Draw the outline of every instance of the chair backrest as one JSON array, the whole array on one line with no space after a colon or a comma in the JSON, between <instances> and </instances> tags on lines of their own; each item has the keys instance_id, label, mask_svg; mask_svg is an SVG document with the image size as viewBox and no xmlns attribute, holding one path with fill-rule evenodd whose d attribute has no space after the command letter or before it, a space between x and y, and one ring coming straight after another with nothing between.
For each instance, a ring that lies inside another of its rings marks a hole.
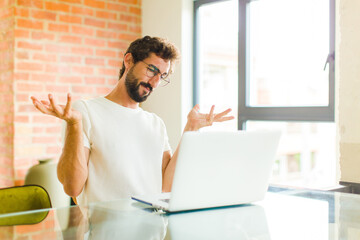
<instances>
[{"instance_id":1,"label":"chair backrest","mask_svg":"<svg viewBox=\"0 0 360 240\"><path fill-rule=\"evenodd\" d=\"M27 215L29 217L9 217L3 218L1 215L4 214L33 210L46 209L51 208L51 203L50 198L47 192L43 187L36 185L26 185L20 186L0 189L0 224L1 225L31 224L42 221L46 217L48 212L44 211L40 213Z\"/></svg>"}]
</instances>

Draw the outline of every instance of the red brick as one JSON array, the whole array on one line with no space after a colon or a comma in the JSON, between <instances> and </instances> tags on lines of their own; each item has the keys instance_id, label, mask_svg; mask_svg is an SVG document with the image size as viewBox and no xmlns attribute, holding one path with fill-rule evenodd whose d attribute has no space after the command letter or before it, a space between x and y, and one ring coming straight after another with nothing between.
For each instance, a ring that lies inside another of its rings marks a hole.
<instances>
[{"instance_id":1,"label":"red brick","mask_svg":"<svg viewBox=\"0 0 360 240\"><path fill-rule=\"evenodd\" d=\"M69 73L70 71L70 67L68 66L59 65L55 64L57 65L50 64L46 64L45 68L45 72L54 73Z\"/></svg>"},{"instance_id":2,"label":"red brick","mask_svg":"<svg viewBox=\"0 0 360 240\"><path fill-rule=\"evenodd\" d=\"M12 176L13 170L11 167L1 167L0 170L0 175L8 176Z\"/></svg>"},{"instance_id":3,"label":"red brick","mask_svg":"<svg viewBox=\"0 0 360 240\"><path fill-rule=\"evenodd\" d=\"M76 24L80 24L82 23L82 19L81 17L66 15L61 15L60 17L60 21L63 22Z\"/></svg>"},{"instance_id":4,"label":"red brick","mask_svg":"<svg viewBox=\"0 0 360 240\"><path fill-rule=\"evenodd\" d=\"M27 104L29 105L22 104L17 107L18 109L16 110L20 113L26 113L33 112L37 112L37 110L33 105Z\"/></svg>"},{"instance_id":5,"label":"red brick","mask_svg":"<svg viewBox=\"0 0 360 240\"><path fill-rule=\"evenodd\" d=\"M122 61L114 60L110 60L112 59L108 60L108 65L111 66L116 67L120 69L120 68L122 65Z\"/></svg>"},{"instance_id":6,"label":"red brick","mask_svg":"<svg viewBox=\"0 0 360 240\"><path fill-rule=\"evenodd\" d=\"M96 50L96 56L112 57L114 57L115 59L116 55L116 51L108 50Z\"/></svg>"},{"instance_id":7,"label":"red brick","mask_svg":"<svg viewBox=\"0 0 360 240\"><path fill-rule=\"evenodd\" d=\"M57 55L53 54L48 54L50 53L45 54L41 53L34 53L32 58L34 59L32 60L38 60L46 62L56 62L57 60Z\"/></svg>"},{"instance_id":8,"label":"red brick","mask_svg":"<svg viewBox=\"0 0 360 240\"><path fill-rule=\"evenodd\" d=\"M134 7L130 6L129 11L129 12L137 15L141 15L141 8L139 7Z\"/></svg>"},{"instance_id":9,"label":"red brick","mask_svg":"<svg viewBox=\"0 0 360 240\"><path fill-rule=\"evenodd\" d=\"M72 91L75 93L85 93L89 94L90 93L94 93L94 87L88 86L72 86Z\"/></svg>"},{"instance_id":10,"label":"red brick","mask_svg":"<svg viewBox=\"0 0 360 240\"><path fill-rule=\"evenodd\" d=\"M104 66L105 64L105 63L104 59L92 58L86 58L85 61L86 64L89 65L95 65Z\"/></svg>"},{"instance_id":11,"label":"red brick","mask_svg":"<svg viewBox=\"0 0 360 240\"><path fill-rule=\"evenodd\" d=\"M15 118L15 122L20 123L29 123L29 116L16 116Z\"/></svg>"},{"instance_id":12,"label":"red brick","mask_svg":"<svg viewBox=\"0 0 360 240\"><path fill-rule=\"evenodd\" d=\"M58 11L66 12L70 12L70 6L68 4L52 2L53 1L50 1L45 3L45 7L47 10Z\"/></svg>"},{"instance_id":13,"label":"red brick","mask_svg":"<svg viewBox=\"0 0 360 240\"><path fill-rule=\"evenodd\" d=\"M82 2L82 0L59 0L63 2L70 3L81 4Z\"/></svg>"},{"instance_id":14,"label":"red brick","mask_svg":"<svg viewBox=\"0 0 360 240\"><path fill-rule=\"evenodd\" d=\"M93 0L84 0L84 4L87 6L95 8L100 8L104 9L105 7L105 2L101 1Z\"/></svg>"},{"instance_id":15,"label":"red brick","mask_svg":"<svg viewBox=\"0 0 360 240\"><path fill-rule=\"evenodd\" d=\"M14 16L15 8L13 7L9 7L11 8L0 8L0 18L2 19L9 18L13 16Z\"/></svg>"},{"instance_id":16,"label":"red brick","mask_svg":"<svg viewBox=\"0 0 360 240\"><path fill-rule=\"evenodd\" d=\"M58 44L48 44L46 45L45 46L45 50L46 52L63 53L69 53L70 51L70 47L66 46L62 46Z\"/></svg>"},{"instance_id":17,"label":"red brick","mask_svg":"<svg viewBox=\"0 0 360 240\"><path fill-rule=\"evenodd\" d=\"M86 38L85 40L85 44L88 45L99 47L105 47L106 43L104 40L90 38Z\"/></svg>"},{"instance_id":18,"label":"red brick","mask_svg":"<svg viewBox=\"0 0 360 240\"><path fill-rule=\"evenodd\" d=\"M16 101L19 102L26 102L30 101L29 95L27 94L16 94Z\"/></svg>"},{"instance_id":19,"label":"red brick","mask_svg":"<svg viewBox=\"0 0 360 240\"><path fill-rule=\"evenodd\" d=\"M17 80L27 80L25 81L29 80L29 73L16 72L14 75L14 79Z\"/></svg>"},{"instance_id":20,"label":"red brick","mask_svg":"<svg viewBox=\"0 0 360 240\"><path fill-rule=\"evenodd\" d=\"M49 154L61 154L62 150L62 148L58 146L54 146L52 147L47 147L46 149L46 153Z\"/></svg>"},{"instance_id":21,"label":"red brick","mask_svg":"<svg viewBox=\"0 0 360 240\"><path fill-rule=\"evenodd\" d=\"M141 34L142 30L141 26L129 26L128 30L131 32L138 33L136 34Z\"/></svg>"},{"instance_id":22,"label":"red brick","mask_svg":"<svg viewBox=\"0 0 360 240\"><path fill-rule=\"evenodd\" d=\"M138 35L128 34L119 34L118 37L118 39L130 41L134 41L135 40L139 37Z\"/></svg>"},{"instance_id":23,"label":"red brick","mask_svg":"<svg viewBox=\"0 0 360 240\"><path fill-rule=\"evenodd\" d=\"M100 68L102 69L98 69L98 73L102 75L117 76L119 72L118 69L112 69L104 68Z\"/></svg>"},{"instance_id":24,"label":"red brick","mask_svg":"<svg viewBox=\"0 0 360 240\"><path fill-rule=\"evenodd\" d=\"M121 41L109 41L108 43L108 47L110 48L123 49L127 49L128 45L129 44Z\"/></svg>"},{"instance_id":25,"label":"red brick","mask_svg":"<svg viewBox=\"0 0 360 240\"><path fill-rule=\"evenodd\" d=\"M56 19L56 14L52 12L39 10L32 10L31 12L31 16L36 19L48 20L55 21Z\"/></svg>"},{"instance_id":26,"label":"red brick","mask_svg":"<svg viewBox=\"0 0 360 240\"><path fill-rule=\"evenodd\" d=\"M56 81L56 76L50 74L46 74L40 73L42 74L31 74L30 79L33 82L42 82L47 83L51 82L51 83Z\"/></svg>"},{"instance_id":27,"label":"red brick","mask_svg":"<svg viewBox=\"0 0 360 240\"><path fill-rule=\"evenodd\" d=\"M116 32L112 31L108 31L98 30L97 32L96 30L96 35L97 37L106 38L114 39L118 37L117 36L118 34Z\"/></svg>"},{"instance_id":28,"label":"red brick","mask_svg":"<svg viewBox=\"0 0 360 240\"><path fill-rule=\"evenodd\" d=\"M25 181L23 180L25 179L21 179L19 180L15 180L14 182L14 186L23 186Z\"/></svg>"},{"instance_id":29,"label":"red brick","mask_svg":"<svg viewBox=\"0 0 360 240\"><path fill-rule=\"evenodd\" d=\"M71 53L76 54L82 55L86 55L90 56L93 55L93 50L92 48L84 47L72 47L71 49Z\"/></svg>"},{"instance_id":30,"label":"red brick","mask_svg":"<svg viewBox=\"0 0 360 240\"><path fill-rule=\"evenodd\" d=\"M6 156L2 156L4 155L0 156L0 165L5 166L11 166L13 161L12 157Z\"/></svg>"},{"instance_id":31,"label":"red brick","mask_svg":"<svg viewBox=\"0 0 360 240\"><path fill-rule=\"evenodd\" d=\"M120 31L124 31L127 30L128 26L127 28L127 24L111 23L109 21L108 26L109 27L107 28L116 30Z\"/></svg>"},{"instance_id":32,"label":"red brick","mask_svg":"<svg viewBox=\"0 0 360 240\"><path fill-rule=\"evenodd\" d=\"M54 40L55 36L55 35L51 33L39 32L32 32L32 39L39 40Z\"/></svg>"},{"instance_id":33,"label":"red brick","mask_svg":"<svg viewBox=\"0 0 360 240\"><path fill-rule=\"evenodd\" d=\"M95 84L104 85L105 83L105 78L99 77L85 77L85 83L88 84Z\"/></svg>"},{"instance_id":34,"label":"red brick","mask_svg":"<svg viewBox=\"0 0 360 240\"><path fill-rule=\"evenodd\" d=\"M38 63L28 62L20 62L16 64L16 70L20 70L35 71L42 71L43 69L43 65Z\"/></svg>"},{"instance_id":35,"label":"red brick","mask_svg":"<svg viewBox=\"0 0 360 240\"><path fill-rule=\"evenodd\" d=\"M43 45L41 44L32 43L28 42L19 41L17 45L18 48L21 48L33 50L41 50L43 49Z\"/></svg>"},{"instance_id":36,"label":"red brick","mask_svg":"<svg viewBox=\"0 0 360 240\"><path fill-rule=\"evenodd\" d=\"M94 32L93 28L82 27L78 26L72 26L71 30L72 32L72 33L91 36L95 33Z\"/></svg>"},{"instance_id":37,"label":"red brick","mask_svg":"<svg viewBox=\"0 0 360 240\"><path fill-rule=\"evenodd\" d=\"M56 24L50 23L48 27L49 32L50 31L63 32L69 32L69 27L68 25L60 24Z\"/></svg>"},{"instance_id":38,"label":"red brick","mask_svg":"<svg viewBox=\"0 0 360 240\"><path fill-rule=\"evenodd\" d=\"M88 26L92 26L102 28L104 28L106 23L104 22L106 21L100 20L99 20L91 18L85 18L84 23L84 24Z\"/></svg>"},{"instance_id":39,"label":"red brick","mask_svg":"<svg viewBox=\"0 0 360 240\"><path fill-rule=\"evenodd\" d=\"M16 89L19 91L27 91L27 92L31 91L35 92L36 91L42 91L43 89L43 85L41 84L25 83L16 83Z\"/></svg>"},{"instance_id":40,"label":"red brick","mask_svg":"<svg viewBox=\"0 0 360 240\"><path fill-rule=\"evenodd\" d=\"M97 88L96 89L96 94L99 95L106 95L111 92L112 89L111 88L103 87L99 87Z\"/></svg>"},{"instance_id":41,"label":"red brick","mask_svg":"<svg viewBox=\"0 0 360 240\"><path fill-rule=\"evenodd\" d=\"M58 141L58 137L33 137L32 140L33 143L47 143L45 144L56 143Z\"/></svg>"},{"instance_id":42,"label":"red brick","mask_svg":"<svg viewBox=\"0 0 360 240\"><path fill-rule=\"evenodd\" d=\"M116 20L117 19L117 15L116 13L112 13L107 11L97 11L96 13L96 17L101 18L113 20Z\"/></svg>"},{"instance_id":43,"label":"red brick","mask_svg":"<svg viewBox=\"0 0 360 240\"><path fill-rule=\"evenodd\" d=\"M62 36L60 37L60 41L63 42L75 44L81 44L82 42L82 38L77 36L74 36L68 35L66 36Z\"/></svg>"},{"instance_id":44,"label":"red brick","mask_svg":"<svg viewBox=\"0 0 360 240\"><path fill-rule=\"evenodd\" d=\"M94 10L93 10L89 8L80 7L76 6L72 6L71 8L71 12L75 14L83 15L92 16L94 15Z\"/></svg>"},{"instance_id":45,"label":"red brick","mask_svg":"<svg viewBox=\"0 0 360 240\"><path fill-rule=\"evenodd\" d=\"M18 52L15 54L16 58L17 59L29 59L29 53L27 52Z\"/></svg>"},{"instance_id":46,"label":"red brick","mask_svg":"<svg viewBox=\"0 0 360 240\"><path fill-rule=\"evenodd\" d=\"M107 9L114 11L121 12L127 12L128 10L128 9L127 5L122 4L108 3L107 5Z\"/></svg>"},{"instance_id":47,"label":"red brick","mask_svg":"<svg viewBox=\"0 0 360 240\"><path fill-rule=\"evenodd\" d=\"M27 30L19 29L15 29L14 32L15 36L14 34L15 38L29 38L30 36L30 32Z\"/></svg>"},{"instance_id":48,"label":"red brick","mask_svg":"<svg viewBox=\"0 0 360 240\"><path fill-rule=\"evenodd\" d=\"M93 74L93 68L91 67L85 67L77 66L73 66L72 68L72 72L76 73L90 75L88 74Z\"/></svg>"},{"instance_id":49,"label":"red brick","mask_svg":"<svg viewBox=\"0 0 360 240\"><path fill-rule=\"evenodd\" d=\"M61 62L72 63L81 63L82 58L79 56L61 56L60 60Z\"/></svg>"},{"instance_id":50,"label":"red brick","mask_svg":"<svg viewBox=\"0 0 360 240\"><path fill-rule=\"evenodd\" d=\"M43 22L31 20L23 19L17 19L17 26L23 28L27 28L39 30L43 30Z\"/></svg>"},{"instance_id":51,"label":"red brick","mask_svg":"<svg viewBox=\"0 0 360 240\"><path fill-rule=\"evenodd\" d=\"M124 14L121 14L120 16L120 20L123 21L125 21L131 23L139 23L140 25L141 21L140 16L136 16Z\"/></svg>"},{"instance_id":52,"label":"red brick","mask_svg":"<svg viewBox=\"0 0 360 240\"><path fill-rule=\"evenodd\" d=\"M62 83L66 83L77 84L82 83L82 77L68 76L63 76L65 77L60 77L59 81Z\"/></svg>"},{"instance_id":53,"label":"red brick","mask_svg":"<svg viewBox=\"0 0 360 240\"><path fill-rule=\"evenodd\" d=\"M60 126L55 126L53 127L47 127L46 129L46 133L61 133L62 127Z\"/></svg>"},{"instance_id":54,"label":"red brick","mask_svg":"<svg viewBox=\"0 0 360 240\"><path fill-rule=\"evenodd\" d=\"M68 93L69 91L69 87L67 86L52 85L48 85L46 86L46 90L47 92L62 93Z\"/></svg>"},{"instance_id":55,"label":"red brick","mask_svg":"<svg viewBox=\"0 0 360 240\"><path fill-rule=\"evenodd\" d=\"M43 0L18 0L17 3L20 6L28 7L43 8Z\"/></svg>"},{"instance_id":56,"label":"red brick","mask_svg":"<svg viewBox=\"0 0 360 240\"><path fill-rule=\"evenodd\" d=\"M123 3L130 4L137 4L139 0L119 0Z\"/></svg>"},{"instance_id":57,"label":"red brick","mask_svg":"<svg viewBox=\"0 0 360 240\"><path fill-rule=\"evenodd\" d=\"M6 102L11 103L11 102L13 99L13 94L8 92L9 93L4 92L6 93L1 93L0 96L0 102L4 102L2 103Z\"/></svg>"},{"instance_id":58,"label":"red brick","mask_svg":"<svg viewBox=\"0 0 360 240\"><path fill-rule=\"evenodd\" d=\"M27 17L25 18L29 17L29 9L22 8L18 7L16 7L15 10L15 16L22 17Z\"/></svg>"}]
</instances>

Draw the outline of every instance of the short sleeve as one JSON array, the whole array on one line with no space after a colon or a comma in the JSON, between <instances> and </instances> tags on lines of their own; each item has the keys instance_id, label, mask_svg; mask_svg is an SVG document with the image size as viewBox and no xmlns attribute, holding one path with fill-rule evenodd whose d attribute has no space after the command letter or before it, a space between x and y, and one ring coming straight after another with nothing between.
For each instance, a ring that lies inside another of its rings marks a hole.
<instances>
[{"instance_id":1,"label":"short sleeve","mask_svg":"<svg viewBox=\"0 0 360 240\"><path fill-rule=\"evenodd\" d=\"M80 100L73 103L72 108L78 111L82 114L83 136L83 141L84 146L90 149L91 143L90 137L91 129L91 123L85 102L82 100ZM66 129L67 125L65 121L64 122L62 128L62 146L64 146L65 141L65 137Z\"/></svg>"}]
</instances>

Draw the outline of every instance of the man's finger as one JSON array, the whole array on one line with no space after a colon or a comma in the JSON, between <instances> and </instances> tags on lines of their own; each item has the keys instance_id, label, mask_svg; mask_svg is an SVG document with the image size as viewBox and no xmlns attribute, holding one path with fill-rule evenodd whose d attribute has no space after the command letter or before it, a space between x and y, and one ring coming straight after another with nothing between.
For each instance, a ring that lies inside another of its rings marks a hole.
<instances>
[{"instance_id":1,"label":"man's finger","mask_svg":"<svg viewBox=\"0 0 360 240\"><path fill-rule=\"evenodd\" d=\"M52 115L54 114L46 107L40 102L35 98L32 98L33 104L39 111L45 114Z\"/></svg>"},{"instance_id":2,"label":"man's finger","mask_svg":"<svg viewBox=\"0 0 360 240\"><path fill-rule=\"evenodd\" d=\"M233 110L230 108L222 112L215 115L215 118L221 118L226 115Z\"/></svg>"},{"instance_id":3,"label":"man's finger","mask_svg":"<svg viewBox=\"0 0 360 240\"><path fill-rule=\"evenodd\" d=\"M63 113L61 109L56 103L56 102L53 96L51 95L53 94L50 94L48 95L50 103L52 107L53 111L58 117L62 117Z\"/></svg>"},{"instance_id":4,"label":"man's finger","mask_svg":"<svg viewBox=\"0 0 360 240\"><path fill-rule=\"evenodd\" d=\"M233 116L229 116L227 117L223 117L219 119L214 120L217 122L222 122L232 120L236 117Z\"/></svg>"},{"instance_id":5,"label":"man's finger","mask_svg":"<svg viewBox=\"0 0 360 240\"><path fill-rule=\"evenodd\" d=\"M67 101L66 105L64 109L64 116L67 116L71 108L72 102L71 94L69 92L67 96Z\"/></svg>"}]
</instances>

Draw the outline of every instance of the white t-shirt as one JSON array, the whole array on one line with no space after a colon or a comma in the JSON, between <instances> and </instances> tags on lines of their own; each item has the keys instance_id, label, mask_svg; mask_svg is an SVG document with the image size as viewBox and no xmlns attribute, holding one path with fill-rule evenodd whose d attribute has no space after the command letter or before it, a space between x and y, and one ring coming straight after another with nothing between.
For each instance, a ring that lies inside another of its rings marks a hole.
<instances>
[{"instance_id":1,"label":"white t-shirt","mask_svg":"<svg viewBox=\"0 0 360 240\"><path fill-rule=\"evenodd\" d=\"M88 167L89 169L88 179L82 192L77 199L80 205L98 201L108 201L121 198L128 198L132 195L140 195L161 193L162 189L162 159L164 151L171 151L165 126L163 121L155 114L144 111L139 107L136 109L126 108L103 97L93 99L76 101L73 105L73 108L81 112L84 132L84 146L90 149L90 154Z\"/></svg>"}]
</instances>

